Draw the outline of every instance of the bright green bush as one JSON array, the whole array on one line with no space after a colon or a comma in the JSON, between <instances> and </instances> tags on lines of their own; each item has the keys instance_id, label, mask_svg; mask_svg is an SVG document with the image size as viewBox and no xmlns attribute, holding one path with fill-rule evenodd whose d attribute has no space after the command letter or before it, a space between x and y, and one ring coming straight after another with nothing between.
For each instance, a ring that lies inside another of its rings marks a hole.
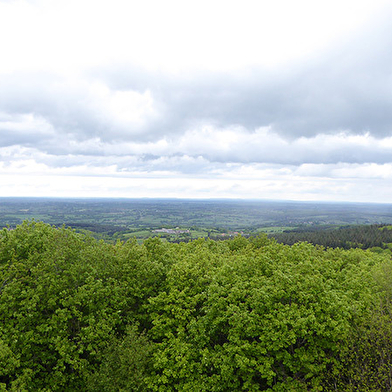
<instances>
[{"instance_id":1,"label":"bright green bush","mask_svg":"<svg viewBox=\"0 0 392 392\"><path fill-rule=\"evenodd\" d=\"M320 390L324 374L331 368L339 369L338 357L346 338L350 335L351 322L365 311L371 301L371 280L370 273L373 263L370 255L358 250L326 250L303 243L288 247L273 242L258 248L238 240L232 242L210 245L209 241L189 245L180 261L169 271L166 290L150 300L155 323L150 335L159 343L154 354L156 372L151 379L150 385L152 390L207 391L309 390Z\"/></svg>"},{"instance_id":2,"label":"bright green bush","mask_svg":"<svg viewBox=\"0 0 392 392\"><path fill-rule=\"evenodd\" d=\"M106 348L107 342L115 335L123 335L131 322L148 325L149 319L143 306L149 297L155 294L162 279L163 267L158 263L149 260L146 249L135 242L113 246L78 234L69 229L56 229L42 223L25 223L12 231L5 230L0 237L0 338L17 362L13 371L0 376L0 382L9 385L28 370L31 379L28 384L28 390L83 390L86 376L99 366L102 360L101 352Z\"/></svg>"},{"instance_id":3,"label":"bright green bush","mask_svg":"<svg viewBox=\"0 0 392 392\"><path fill-rule=\"evenodd\" d=\"M391 314L392 286L390 277L392 269L388 254L359 250L326 249L305 243L284 246L262 236L248 240L242 237L227 241L197 240L189 243L169 244L153 238L140 245L133 241L114 245L95 240L66 228L56 228L34 221L0 233L0 391L144 391L277 391L366 390L385 391L391 379Z\"/></svg>"}]
</instances>

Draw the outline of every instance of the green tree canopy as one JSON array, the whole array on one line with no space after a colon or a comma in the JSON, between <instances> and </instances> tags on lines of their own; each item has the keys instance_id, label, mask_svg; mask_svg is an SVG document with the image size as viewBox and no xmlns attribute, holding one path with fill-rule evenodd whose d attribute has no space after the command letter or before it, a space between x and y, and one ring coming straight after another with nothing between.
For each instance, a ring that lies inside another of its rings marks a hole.
<instances>
[{"instance_id":1,"label":"green tree canopy","mask_svg":"<svg viewBox=\"0 0 392 392\"><path fill-rule=\"evenodd\" d=\"M133 391L292 391L323 390L338 391L363 390L386 391L391 379L390 338L392 285L390 275L392 269L389 254L352 249L330 249L299 242L292 246L280 244L263 236L247 239L240 236L228 241L196 240L188 243L168 244L157 238L147 240L141 245L134 241L112 245L63 227L57 228L35 221L23 223L15 229L0 231L0 391Z\"/></svg>"}]
</instances>

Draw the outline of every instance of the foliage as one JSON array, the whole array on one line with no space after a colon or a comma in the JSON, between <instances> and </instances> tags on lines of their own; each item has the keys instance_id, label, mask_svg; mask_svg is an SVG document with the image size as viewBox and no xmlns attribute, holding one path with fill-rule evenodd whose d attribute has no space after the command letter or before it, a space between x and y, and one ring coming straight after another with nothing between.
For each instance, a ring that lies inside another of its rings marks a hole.
<instances>
[{"instance_id":1,"label":"foliage","mask_svg":"<svg viewBox=\"0 0 392 392\"><path fill-rule=\"evenodd\" d=\"M363 312L370 300L369 277L372 261L360 251L345 252L338 250L324 250L304 243L289 247L273 243L257 248L240 237L234 241L223 243L200 242L191 244L189 250L168 274L168 289L150 300L154 317L154 326L151 333L158 344L155 354L156 373L149 384L153 390L198 390L202 391L251 390L303 390L320 387L324 371L338 365L334 359L340 351L342 342L349 335L351 319Z\"/></svg>"},{"instance_id":2,"label":"foliage","mask_svg":"<svg viewBox=\"0 0 392 392\"><path fill-rule=\"evenodd\" d=\"M170 244L153 237L140 245L134 240L123 243L109 244L66 228L59 228L33 221L24 223L13 230L4 229L0 234L0 391L144 391L225 391L388 390L392 365L390 358L392 285L390 278L392 267L388 254L352 249L328 249L302 242L288 247L262 236L247 239L240 236L228 241L196 240L188 243Z\"/></svg>"},{"instance_id":3,"label":"foliage","mask_svg":"<svg viewBox=\"0 0 392 392\"><path fill-rule=\"evenodd\" d=\"M147 390L145 380L152 365L152 360L151 356L153 348L152 343L148 341L145 335L140 335L134 325L127 328L124 338L112 338L108 341L107 345L102 354L102 361L99 370L88 376L87 386L87 390L99 392L134 391L143 391Z\"/></svg>"},{"instance_id":4,"label":"foliage","mask_svg":"<svg viewBox=\"0 0 392 392\"><path fill-rule=\"evenodd\" d=\"M376 391L380 392L392 390L392 285L392 262L389 258L376 264L373 270L373 274L380 290L379 301L375 301L373 305L364 317L356 319L352 325L348 339L339 359L343 366L338 374L330 375L329 390L340 391Z\"/></svg>"},{"instance_id":5,"label":"foliage","mask_svg":"<svg viewBox=\"0 0 392 392\"><path fill-rule=\"evenodd\" d=\"M85 375L94 369L102 359L101 352L113 335L124 333L129 323L138 321L144 327L150 322L142 306L147 298L154 294L163 272L163 266L148 259L146 249L134 243L112 246L80 235L69 229L56 229L41 223L25 223L12 231L4 230L0 240L0 281L2 285L0 300L0 337L19 362L12 378L8 373L1 377L0 381L8 385L14 378L20 376L27 368L31 374L30 390L74 390L82 387Z\"/></svg>"}]
</instances>

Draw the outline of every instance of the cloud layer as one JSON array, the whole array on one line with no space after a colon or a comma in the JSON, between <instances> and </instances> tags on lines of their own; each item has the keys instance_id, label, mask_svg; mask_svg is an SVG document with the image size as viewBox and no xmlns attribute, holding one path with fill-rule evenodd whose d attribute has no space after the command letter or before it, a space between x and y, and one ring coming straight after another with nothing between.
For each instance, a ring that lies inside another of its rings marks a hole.
<instances>
[{"instance_id":1,"label":"cloud layer","mask_svg":"<svg viewBox=\"0 0 392 392\"><path fill-rule=\"evenodd\" d=\"M239 5L217 2L211 10L206 2L188 4L172 1L164 7L156 1L142 6L122 1L93 3L88 1L53 2L38 1L0 1L0 33L10 38L0 42L6 60L0 66L0 159L1 195L40 195L44 192L60 195L130 196L280 198L332 200L389 201L392 158L392 45L391 8L386 1L331 3L328 7L301 0L295 8L289 1L266 10L253 0ZM382 196L371 195L375 185L384 192ZM42 183L37 188L29 179Z\"/></svg>"}]
</instances>

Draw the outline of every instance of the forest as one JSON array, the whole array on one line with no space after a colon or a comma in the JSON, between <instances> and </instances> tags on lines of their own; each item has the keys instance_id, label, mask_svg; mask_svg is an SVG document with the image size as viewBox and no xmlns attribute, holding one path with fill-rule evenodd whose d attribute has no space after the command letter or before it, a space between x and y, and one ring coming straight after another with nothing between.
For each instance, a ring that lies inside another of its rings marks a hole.
<instances>
[{"instance_id":1,"label":"forest","mask_svg":"<svg viewBox=\"0 0 392 392\"><path fill-rule=\"evenodd\" d=\"M333 228L321 226L310 228L306 228L287 230L281 233L274 233L272 236L279 242L291 245L297 242L305 241L310 242L315 245L321 245L327 247L348 249L353 248L371 249L373 251L380 252L385 250L389 251L392 250L392 226L380 224L378 225L363 225L336 227Z\"/></svg>"},{"instance_id":2,"label":"forest","mask_svg":"<svg viewBox=\"0 0 392 392\"><path fill-rule=\"evenodd\" d=\"M390 252L377 252L356 248L349 249L325 247L304 242L285 245L263 234L247 238L240 236L222 241L200 238L187 243L169 243L157 238L147 239L141 244L134 240L109 244L64 226L58 228L38 221L26 221L12 229L3 228L0 235L0 391L347 391L390 391L392 383L392 264Z\"/></svg>"}]
</instances>

